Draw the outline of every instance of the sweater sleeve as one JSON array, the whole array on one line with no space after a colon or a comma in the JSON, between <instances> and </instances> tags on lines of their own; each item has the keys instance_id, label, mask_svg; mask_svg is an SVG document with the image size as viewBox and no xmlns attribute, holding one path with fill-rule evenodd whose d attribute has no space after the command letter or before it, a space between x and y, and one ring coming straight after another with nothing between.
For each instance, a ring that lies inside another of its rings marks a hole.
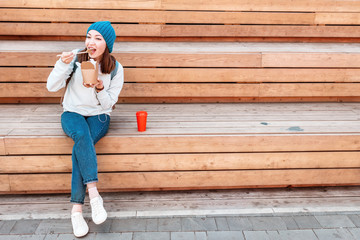
<instances>
[{"instance_id":1,"label":"sweater sleeve","mask_svg":"<svg viewBox=\"0 0 360 240\"><path fill-rule=\"evenodd\" d=\"M124 81L124 73L123 68L121 64L119 64L118 70L116 74L112 80L110 81L110 85L108 89L105 89L97 93L97 97L103 109L108 109L112 108L113 104L114 106L118 100L118 97L122 89Z\"/></svg>"},{"instance_id":2,"label":"sweater sleeve","mask_svg":"<svg viewBox=\"0 0 360 240\"><path fill-rule=\"evenodd\" d=\"M53 92L55 92L65 87L67 78L68 78L73 70L73 69L75 62L75 56L70 64L68 64L64 63L61 59L61 58L57 61L54 67L47 80L47 87L48 91ZM76 54L77 50L72 51Z\"/></svg>"}]
</instances>

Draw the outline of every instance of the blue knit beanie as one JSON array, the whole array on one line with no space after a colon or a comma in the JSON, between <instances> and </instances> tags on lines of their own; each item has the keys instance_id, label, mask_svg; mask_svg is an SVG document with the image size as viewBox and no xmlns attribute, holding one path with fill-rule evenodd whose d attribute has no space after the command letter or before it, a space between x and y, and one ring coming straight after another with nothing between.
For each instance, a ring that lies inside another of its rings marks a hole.
<instances>
[{"instance_id":1,"label":"blue knit beanie","mask_svg":"<svg viewBox=\"0 0 360 240\"><path fill-rule=\"evenodd\" d=\"M87 33L91 30L95 30L99 32L103 37L106 42L108 48L110 53L111 53L113 49L113 45L116 38L115 30L114 29L109 21L100 21L94 23L88 28Z\"/></svg>"}]
</instances>

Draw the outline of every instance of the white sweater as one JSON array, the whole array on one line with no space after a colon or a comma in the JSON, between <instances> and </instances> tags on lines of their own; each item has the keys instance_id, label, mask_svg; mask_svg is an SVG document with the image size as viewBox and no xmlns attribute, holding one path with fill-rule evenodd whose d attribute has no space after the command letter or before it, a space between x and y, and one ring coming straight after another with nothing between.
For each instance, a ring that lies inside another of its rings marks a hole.
<instances>
[{"instance_id":1,"label":"white sweater","mask_svg":"<svg viewBox=\"0 0 360 240\"><path fill-rule=\"evenodd\" d=\"M71 79L68 85L64 96L63 105L64 111L76 112L84 116L92 116L104 113L110 115L113 106L117 101L124 82L124 73L123 68L120 63L117 72L111 81L111 74L101 74L101 66L99 66L99 72L98 79L103 80L104 89L98 93L96 92L94 88L86 88L83 84L83 80L80 66L78 66ZM75 56L73 60L70 64L63 63L61 59L58 60L48 78L47 83L47 89L51 92L55 92L65 87L67 79L72 72L75 60ZM74 54L79 50L73 50Z\"/></svg>"}]
</instances>

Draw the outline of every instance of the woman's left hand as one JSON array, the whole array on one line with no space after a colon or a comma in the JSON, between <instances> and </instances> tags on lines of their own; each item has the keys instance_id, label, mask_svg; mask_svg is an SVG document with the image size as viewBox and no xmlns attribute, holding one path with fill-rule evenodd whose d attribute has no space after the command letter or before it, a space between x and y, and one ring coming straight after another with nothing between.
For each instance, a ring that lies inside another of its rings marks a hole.
<instances>
[{"instance_id":1,"label":"woman's left hand","mask_svg":"<svg viewBox=\"0 0 360 240\"><path fill-rule=\"evenodd\" d=\"M99 79L98 78L98 83L94 85L96 91L99 92L103 90L104 88L103 81Z\"/></svg>"},{"instance_id":2,"label":"woman's left hand","mask_svg":"<svg viewBox=\"0 0 360 240\"><path fill-rule=\"evenodd\" d=\"M104 88L103 83L103 81L99 79L98 78L98 82L95 84L91 84L83 83L84 86L88 88L95 88L96 90L100 90L100 89L102 90Z\"/></svg>"}]
</instances>

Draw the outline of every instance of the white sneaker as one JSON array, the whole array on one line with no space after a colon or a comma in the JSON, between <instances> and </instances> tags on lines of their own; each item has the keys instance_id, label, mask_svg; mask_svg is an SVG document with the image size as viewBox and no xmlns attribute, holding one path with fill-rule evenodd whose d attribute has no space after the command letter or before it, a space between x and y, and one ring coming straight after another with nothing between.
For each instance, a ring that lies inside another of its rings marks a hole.
<instances>
[{"instance_id":1,"label":"white sneaker","mask_svg":"<svg viewBox=\"0 0 360 240\"><path fill-rule=\"evenodd\" d=\"M82 237L86 235L89 231L89 228L86 222L83 217L82 213L80 212L75 212L71 214L71 223L72 221L73 232L76 237Z\"/></svg>"},{"instance_id":2,"label":"white sneaker","mask_svg":"<svg viewBox=\"0 0 360 240\"><path fill-rule=\"evenodd\" d=\"M92 219L95 224L100 224L104 222L107 218L107 213L103 206L103 200L101 197L101 195L90 200L91 207L92 211Z\"/></svg>"}]
</instances>

